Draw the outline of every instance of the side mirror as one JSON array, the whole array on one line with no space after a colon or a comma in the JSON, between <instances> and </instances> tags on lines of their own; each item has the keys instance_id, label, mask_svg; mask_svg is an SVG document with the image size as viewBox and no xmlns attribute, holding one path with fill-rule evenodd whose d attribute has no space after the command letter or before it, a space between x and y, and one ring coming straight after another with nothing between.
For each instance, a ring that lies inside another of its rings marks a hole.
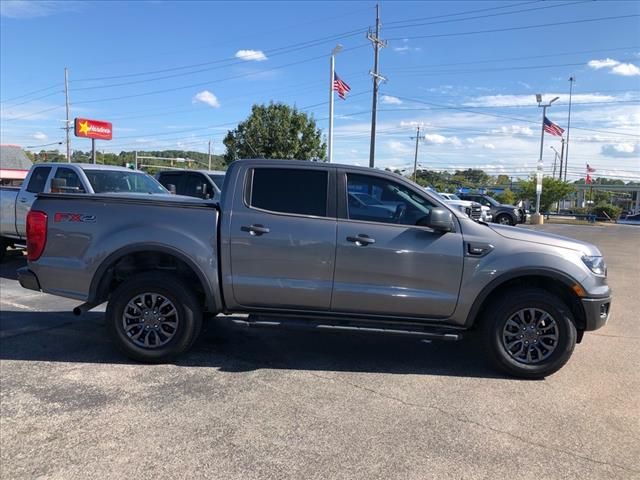
<instances>
[{"instance_id":1,"label":"side mirror","mask_svg":"<svg viewBox=\"0 0 640 480\"><path fill-rule=\"evenodd\" d=\"M167 187L168 191L169 189L170 194L176 195L176 186L173 184L168 184Z\"/></svg>"},{"instance_id":2,"label":"side mirror","mask_svg":"<svg viewBox=\"0 0 640 480\"><path fill-rule=\"evenodd\" d=\"M417 223L418 226L424 226L443 233L449 232L453 230L453 216L449 210L440 207L436 207L431 210L430 214L419 219Z\"/></svg>"}]
</instances>

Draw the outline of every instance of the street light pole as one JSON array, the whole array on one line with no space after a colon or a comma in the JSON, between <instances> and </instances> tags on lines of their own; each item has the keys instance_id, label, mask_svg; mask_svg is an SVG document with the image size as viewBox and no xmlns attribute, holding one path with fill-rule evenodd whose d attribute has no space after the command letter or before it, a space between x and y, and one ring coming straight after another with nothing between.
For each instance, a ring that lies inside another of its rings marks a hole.
<instances>
[{"instance_id":1,"label":"street light pole","mask_svg":"<svg viewBox=\"0 0 640 480\"><path fill-rule=\"evenodd\" d=\"M328 163L331 163L333 158L333 135L334 113L334 91L335 69L335 55L339 53L342 49L342 45L337 44L331 52L330 61L329 103L329 129L327 145L328 149Z\"/></svg>"},{"instance_id":2,"label":"street light pole","mask_svg":"<svg viewBox=\"0 0 640 480\"><path fill-rule=\"evenodd\" d=\"M542 94L536 94L536 98L539 107L542 107L541 136L539 161L538 159L536 178L536 206L535 219L532 217L532 223L543 224L542 216L540 214L540 203L542 190L543 170L543 158L544 136L544 121L546 117L546 110L553 103L559 99L559 97L555 97L548 104L542 104Z\"/></svg>"},{"instance_id":3,"label":"street light pole","mask_svg":"<svg viewBox=\"0 0 640 480\"><path fill-rule=\"evenodd\" d=\"M569 99L568 116L567 129L566 152L564 158L565 169L564 174L564 180L566 183L567 175L567 170L569 149L570 129L571 116L572 94L572 88L576 78L572 75L569 79L570 85Z\"/></svg>"}]
</instances>

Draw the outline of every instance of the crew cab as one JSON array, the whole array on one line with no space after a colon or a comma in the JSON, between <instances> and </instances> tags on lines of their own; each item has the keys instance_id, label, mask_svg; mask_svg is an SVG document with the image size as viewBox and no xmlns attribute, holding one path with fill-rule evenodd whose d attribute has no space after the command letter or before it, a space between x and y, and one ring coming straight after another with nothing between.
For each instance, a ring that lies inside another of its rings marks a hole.
<instances>
[{"instance_id":1,"label":"crew cab","mask_svg":"<svg viewBox=\"0 0 640 480\"><path fill-rule=\"evenodd\" d=\"M162 171L158 173L157 178L160 183L172 193L198 198L219 200L226 171L221 171L177 169L175 170Z\"/></svg>"},{"instance_id":2,"label":"crew cab","mask_svg":"<svg viewBox=\"0 0 640 480\"><path fill-rule=\"evenodd\" d=\"M181 197L40 194L27 219L28 265L17 272L22 287L78 300L81 304L74 311L79 314L107 301L106 322L112 339L127 356L145 362L166 362L187 351L197 338L205 315L241 313L249 317L229 316L222 319L262 327L294 326L320 330L385 333L434 340L458 340L467 334L480 343L498 367L513 375L533 379L552 374L567 362L584 332L602 327L608 319L611 302L605 263L600 251L591 244L521 228L475 222L461 212L408 180L391 173L362 167L288 160L241 160L232 163L226 175L220 202ZM351 197L363 192L378 201L370 210L365 200L354 209Z\"/></svg>"},{"instance_id":3,"label":"crew cab","mask_svg":"<svg viewBox=\"0 0 640 480\"><path fill-rule=\"evenodd\" d=\"M38 194L55 192L64 193L86 193L90 194L123 193L166 194L170 193L154 179L145 173L117 166L73 163L40 163L32 166L21 187L0 187L0 259L8 246L25 243L27 213Z\"/></svg>"}]
</instances>

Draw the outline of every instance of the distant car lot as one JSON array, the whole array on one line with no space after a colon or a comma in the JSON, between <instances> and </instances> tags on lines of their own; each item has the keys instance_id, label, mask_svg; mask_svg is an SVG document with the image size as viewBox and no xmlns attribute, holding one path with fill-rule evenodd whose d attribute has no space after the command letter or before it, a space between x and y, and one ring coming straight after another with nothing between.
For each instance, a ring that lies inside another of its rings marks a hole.
<instances>
[{"instance_id":1,"label":"distant car lot","mask_svg":"<svg viewBox=\"0 0 640 480\"><path fill-rule=\"evenodd\" d=\"M588 334L565 369L540 382L514 380L496 375L480 354L456 344L424 343L388 337L302 333L222 327L211 321L195 350L173 365L148 366L128 362L107 340L99 310L78 318L69 313L76 302L23 290L16 284L14 270L25 262L17 252L0 267L0 373L1 397L0 454L2 478L497 478L541 478L622 479L640 477L640 371L640 324L637 320L640 228L622 225L590 226L544 225L537 228L595 243L603 252L609 265L609 279L615 295L612 318L604 329Z\"/></svg>"}]
</instances>

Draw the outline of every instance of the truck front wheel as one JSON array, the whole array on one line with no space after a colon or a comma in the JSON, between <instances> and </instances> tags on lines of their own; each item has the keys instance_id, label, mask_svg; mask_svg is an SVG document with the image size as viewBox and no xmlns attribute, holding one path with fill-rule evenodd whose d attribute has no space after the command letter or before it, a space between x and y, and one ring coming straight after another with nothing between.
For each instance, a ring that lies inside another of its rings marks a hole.
<instances>
[{"instance_id":1,"label":"truck front wheel","mask_svg":"<svg viewBox=\"0 0 640 480\"><path fill-rule=\"evenodd\" d=\"M482 326L484 341L490 356L497 367L509 374L518 377L530 379L539 379L554 373L564 366L571 356L576 343L577 333L570 310L560 299L545 290L537 289L520 289L510 291L501 299L487 309L484 315Z\"/></svg>"},{"instance_id":2,"label":"truck front wheel","mask_svg":"<svg viewBox=\"0 0 640 480\"><path fill-rule=\"evenodd\" d=\"M164 273L154 272L146 272L134 276L124 281L113 293L107 307L106 314L107 327L113 340L122 352L134 360L151 363L161 363L173 360L177 356L190 348L199 335L202 324L202 308L196 296L185 287L178 278Z\"/></svg>"},{"instance_id":3,"label":"truck front wheel","mask_svg":"<svg viewBox=\"0 0 640 480\"><path fill-rule=\"evenodd\" d=\"M509 225L513 226L517 223L515 221L510 215L506 214L499 214L496 219L496 223L503 225Z\"/></svg>"}]
</instances>

